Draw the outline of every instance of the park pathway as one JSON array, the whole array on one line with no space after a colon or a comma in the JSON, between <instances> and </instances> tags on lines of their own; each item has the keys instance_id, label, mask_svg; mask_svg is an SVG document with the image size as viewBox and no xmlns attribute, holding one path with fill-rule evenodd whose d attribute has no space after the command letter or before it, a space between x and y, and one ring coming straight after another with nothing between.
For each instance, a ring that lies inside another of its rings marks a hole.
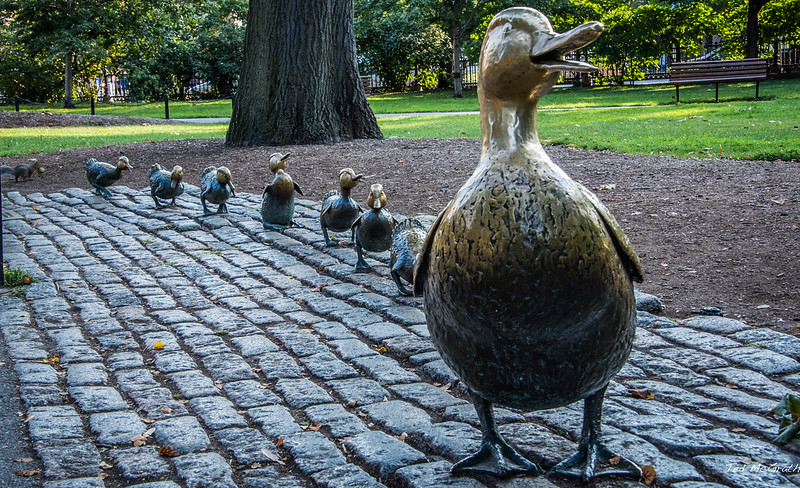
<instances>
[{"instance_id":1,"label":"park pathway","mask_svg":"<svg viewBox=\"0 0 800 488\"><path fill-rule=\"evenodd\" d=\"M372 272L353 273L357 254L350 245L325 248L318 224L319 202L299 201L296 227L279 233L262 229L258 195L241 194L229 201L230 214L203 217L196 187L188 187L175 208L156 210L148 192L115 185L108 200L76 187L48 195L8 193L3 200L4 254L10 268L21 268L37 278L20 297L0 296L0 334L10 359L0 367L13 372L33 460L0 460L13 470L36 470L44 488L140 487L147 488L443 487L551 488L581 486L576 481L541 476L501 480L449 476L450 464L478 447L480 434L473 407L429 340L420 299L400 297L387 272L388 253L370 255ZM768 412L784 394L797 391L800 380L800 339L726 318L700 316L678 323L642 312L630 361L610 385L604 411L605 434L610 448L656 470L656 485L686 488L800 486L800 456L796 447L783 448L771 443L779 425ZM533 413L497 410L501 432L526 455L548 468L574 450L582 416L580 405ZM628 487L645 485L608 478L591 486Z\"/></svg>"}]
</instances>

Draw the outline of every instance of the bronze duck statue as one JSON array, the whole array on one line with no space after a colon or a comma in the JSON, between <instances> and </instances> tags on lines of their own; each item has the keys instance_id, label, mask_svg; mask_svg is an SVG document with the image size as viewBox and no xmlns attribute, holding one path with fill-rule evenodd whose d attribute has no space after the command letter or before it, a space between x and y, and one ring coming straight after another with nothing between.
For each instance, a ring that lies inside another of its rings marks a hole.
<instances>
[{"instance_id":1,"label":"bronze duck statue","mask_svg":"<svg viewBox=\"0 0 800 488\"><path fill-rule=\"evenodd\" d=\"M133 168L129 160L126 156L119 156L118 160L116 165L98 161L94 158L90 158L85 165L86 175L89 182L95 189L96 194L110 197L112 193L106 188L116 182L121 178L123 170L132 170Z\"/></svg>"},{"instance_id":2,"label":"bronze duck statue","mask_svg":"<svg viewBox=\"0 0 800 488\"><path fill-rule=\"evenodd\" d=\"M363 250L374 252L380 252L388 250L392 243L392 235L398 220L385 208L387 202L387 198L381 184L372 184L367 200L368 210L361 214L353 224L353 230L358 258L356 265L356 271L368 271L371 267L365 260L363 256Z\"/></svg>"},{"instance_id":3,"label":"bronze duck statue","mask_svg":"<svg viewBox=\"0 0 800 488\"><path fill-rule=\"evenodd\" d=\"M397 224L393 232L390 253L390 274L398 288L398 292L405 297L414 294L405 287L402 281L413 282L413 272L417 257L422 247L428 228L418 218L408 218Z\"/></svg>"},{"instance_id":4,"label":"bronze duck statue","mask_svg":"<svg viewBox=\"0 0 800 488\"><path fill-rule=\"evenodd\" d=\"M517 473L539 474L541 469L509 446L496 429L493 403L529 411L556 408L584 399L583 429L577 452L551 469L551 473L581 477L585 481L601 474L641 475L641 469L626 458L617 458L601 441L601 413L604 394L611 378L622 368L630 352L637 322L632 281L642 281L642 271L637 255L616 220L595 195L565 174L546 154L537 135L536 108L539 99L556 83L560 71L591 71L597 68L585 63L563 60L563 55L593 42L603 31L602 23L589 22L562 34L555 33L546 17L534 9L521 7L504 10L490 22L482 47L478 85L482 132L481 159L475 171L436 220L427 236L415 270L414 293L422 293L430 336L446 363L471 391L484 436L479 452L453 465L453 473L477 472L505 476ZM598 464L616 464L599 473Z\"/></svg>"},{"instance_id":5,"label":"bronze duck statue","mask_svg":"<svg viewBox=\"0 0 800 488\"><path fill-rule=\"evenodd\" d=\"M175 205L175 199L184 192L184 185L182 181L184 174L183 168L179 165L175 165L171 172L156 162L151 167L149 173L151 196L155 203L156 208L162 208L167 207L159 202L159 199L166 200L171 200L170 205Z\"/></svg>"},{"instance_id":6,"label":"bronze duck statue","mask_svg":"<svg viewBox=\"0 0 800 488\"><path fill-rule=\"evenodd\" d=\"M219 205L216 213L228 213L226 202L231 196L235 197L235 189L231 181L232 177L230 170L226 167L221 167L209 166L202 171L201 178L200 198L205 216L214 213L208 210L206 202Z\"/></svg>"},{"instance_id":7,"label":"bronze duck statue","mask_svg":"<svg viewBox=\"0 0 800 488\"><path fill-rule=\"evenodd\" d=\"M275 175L272 182L266 186L262 194L262 203L261 212L264 228L279 229L286 228L293 225L294 205L294 193L302 194L300 187L285 171L287 160L290 154L273 153L270 157L269 164L271 170Z\"/></svg>"},{"instance_id":8,"label":"bronze duck statue","mask_svg":"<svg viewBox=\"0 0 800 488\"><path fill-rule=\"evenodd\" d=\"M337 244L329 238L328 231L339 232L344 232L352 229L353 224L363 211L359 204L351 197L351 191L363 176L362 174L356 174L352 168L343 168L339 174L340 191L332 190L323 196L320 217L320 223L327 246L333 246ZM352 233L350 238L354 241L355 237Z\"/></svg>"}]
</instances>

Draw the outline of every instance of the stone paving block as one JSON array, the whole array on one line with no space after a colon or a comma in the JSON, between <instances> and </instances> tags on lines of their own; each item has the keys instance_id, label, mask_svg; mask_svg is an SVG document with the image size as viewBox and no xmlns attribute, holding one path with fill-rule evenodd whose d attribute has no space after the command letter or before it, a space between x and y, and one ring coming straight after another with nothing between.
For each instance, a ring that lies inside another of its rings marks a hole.
<instances>
[{"instance_id":1,"label":"stone paving block","mask_svg":"<svg viewBox=\"0 0 800 488\"><path fill-rule=\"evenodd\" d=\"M189 399L199 397L219 395L219 391L211 379L206 376L199 371L195 370L188 370L169 374L166 376L175 386L180 392L183 397Z\"/></svg>"},{"instance_id":2,"label":"stone paving block","mask_svg":"<svg viewBox=\"0 0 800 488\"><path fill-rule=\"evenodd\" d=\"M421 382L419 383L413 383L389 386L389 389L402 399L416 403L425 408L436 410L443 410L448 407L456 405L469 404L467 401L454 397L442 388L438 388L428 383Z\"/></svg>"},{"instance_id":3,"label":"stone paving block","mask_svg":"<svg viewBox=\"0 0 800 488\"><path fill-rule=\"evenodd\" d=\"M10 357L17 361L29 360L38 361L48 358L48 353L43 343L39 341L16 341L7 343L7 350Z\"/></svg>"},{"instance_id":4,"label":"stone paving block","mask_svg":"<svg viewBox=\"0 0 800 488\"><path fill-rule=\"evenodd\" d=\"M403 325L407 326L421 324L426 324L426 318L424 312L415 306L401 305L397 305L385 309L383 312L388 318ZM417 301L421 303L421 299Z\"/></svg>"},{"instance_id":5,"label":"stone paving block","mask_svg":"<svg viewBox=\"0 0 800 488\"><path fill-rule=\"evenodd\" d=\"M68 391L70 395L75 401L83 413L88 413L107 412L117 410L124 410L128 408L127 404L122 398L119 392L113 388L101 386L82 386L78 387L70 387Z\"/></svg>"},{"instance_id":6,"label":"stone paving block","mask_svg":"<svg viewBox=\"0 0 800 488\"><path fill-rule=\"evenodd\" d=\"M408 334L407 333L402 335L384 340L383 344L389 352L406 358L423 353L435 351L435 347L429 338Z\"/></svg>"},{"instance_id":7,"label":"stone paving block","mask_svg":"<svg viewBox=\"0 0 800 488\"><path fill-rule=\"evenodd\" d=\"M161 445L167 445L177 450L179 453L184 454L205 449L211 441L195 417L183 416L185 417L176 417L157 421L151 425L155 429L154 436L156 442Z\"/></svg>"},{"instance_id":8,"label":"stone paving block","mask_svg":"<svg viewBox=\"0 0 800 488\"><path fill-rule=\"evenodd\" d=\"M469 403L462 403L446 407L442 415L445 420L467 423L475 427L480 427L480 423L477 414L473 405ZM515 422L521 422L525 420L524 416L520 414L504 408L500 408L495 406L493 410L494 412L495 420L498 425Z\"/></svg>"},{"instance_id":9,"label":"stone paving block","mask_svg":"<svg viewBox=\"0 0 800 488\"><path fill-rule=\"evenodd\" d=\"M300 362L308 369L313 376L326 380L330 380L339 379L357 376L357 371L347 364L340 360L332 352L326 351L308 356L299 358Z\"/></svg>"},{"instance_id":10,"label":"stone paving block","mask_svg":"<svg viewBox=\"0 0 800 488\"><path fill-rule=\"evenodd\" d=\"M698 315L678 322L680 325L716 334L729 335L738 332L751 329L750 327L740 321L730 318L714 316L704 316Z\"/></svg>"},{"instance_id":11,"label":"stone paving block","mask_svg":"<svg viewBox=\"0 0 800 488\"><path fill-rule=\"evenodd\" d=\"M664 453L672 457L690 457L705 454L714 454L723 452L725 448L719 443L708 438L705 431L696 429L691 429L678 425L667 425L651 426L635 425L629 429L656 446Z\"/></svg>"},{"instance_id":12,"label":"stone paving block","mask_svg":"<svg viewBox=\"0 0 800 488\"><path fill-rule=\"evenodd\" d=\"M240 408L248 408L260 406L280 404L282 400L266 386L254 380L245 380L227 383L223 386L223 390L228 397Z\"/></svg>"},{"instance_id":13,"label":"stone paving block","mask_svg":"<svg viewBox=\"0 0 800 488\"><path fill-rule=\"evenodd\" d=\"M132 438L145 432L147 429L146 425L141 421L138 415L131 411L123 411L121 412L109 412L92 414L89 418L89 426L93 433L97 435L97 443L106 446L131 446Z\"/></svg>"},{"instance_id":14,"label":"stone paving block","mask_svg":"<svg viewBox=\"0 0 800 488\"><path fill-rule=\"evenodd\" d=\"M417 382L421 380L415 373L408 371L403 368L394 359L384 356L378 355L376 356L365 356L354 358L352 361L353 365L361 369L368 375L381 383L387 384L408 383Z\"/></svg>"},{"instance_id":15,"label":"stone paving block","mask_svg":"<svg viewBox=\"0 0 800 488\"><path fill-rule=\"evenodd\" d=\"M738 388L750 391L762 396L778 400L788 393L794 393L791 389L771 380L761 373L739 368L730 367L726 368L720 368L706 371L705 373L712 377L717 379L728 385L736 386Z\"/></svg>"},{"instance_id":16,"label":"stone paving block","mask_svg":"<svg viewBox=\"0 0 800 488\"><path fill-rule=\"evenodd\" d=\"M250 336L235 337L231 339L231 341L243 356L257 356L269 352L275 352L279 350L278 346L271 341L264 335L252 335Z\"/></svg>"},{"instance_id":17,"label":"stone paving block","mask_svg":"<svg viewBox=\"0 0 800 488\"><path fill-rule=\"evenodd\" d=\"M709 438L722 444L731 452L746 455L758 460L763 464L772 465L794 466L796 470L800 469L800 455L783 449L777 444L756 439L747 436L724 428L719 428L706 432Z\"/></svg>"},{"instance_id":18,"label":"stone paving block","mask_svg":"<svg viewBox=\"0 0 800 488\"><path fill-rule=\"evenodd\" d=\"M216 335L196 335L198 336L189 337L184 340L187 347L195 354L202 357L216 354L231 353L230 349L222 338Z\"/></svg>"},{"instance_id":19,"label":"stone paving block","mask_svg":"<svg viewBox=\"0 0 800 488\"><path fill-rule=\"evenodd\" d=\"M214 396L212 397L201 397L192 399L188 403L189 407L199 415L205 425L212 430L218 430L230 427L247 427L247 422L242 416L238 414L232 403L228 400L220 396Z\"/></svg>"},{"instance_id":20,"label":"stone paving block","mask_svg":"<svg viewBox=\"0 0 800 488\"><path fill-rule=\"evenodd\" d=\"M686 387L700 386L711 382L710 378L701 375L671 360L647 355L637 350L633 350L628 358L630 362L639 367L652 376L658 376L671 383L676 383L681 386Z\"/></svg>"},{"instance_id":21,"label":"stone paving block","mask_svg":"<svg viewBox=\"0 0 800 488\"><path fill-rule=\"evenodd\" d=\"M347 465L336 466L314 473L311 476L316 484L324 488L385 488L385 485L377 481L359 467L352 464L345 464Z\"/></svg>"},{"instance_id":22,"label":"stone paving block","mask_svg":"<svg viewBox=\"0 0 800 488\"><path fill-rule=\"evenodd\" d=\"M380 322L361 326L355 328L356 330L370 341L378 343L388 339L400 337L405 337L410 335L408 331L402 327L391 322Z\"/></svg>"},{"instance_id":23,"label":"stone paving block","mask_svg":"<svg viewBox=\"0 0 800 488\"><path fill-rule=\"evenodd\" d=\"M364 422L354 415L346 411L342 405L336 404L323 404L307 407L305 412L311 422L320 423L329 430L334 438L342 438L359 434L368 430Z\"/></svg>"},{"instance_id":24,"label":"stone paving block","mask_svg":"<svg viewBox=\"0 0 800 488\"><path fill-rule=\"evenodd\" d=\"M28 422L29 435L33 442L45 441L50 441L60 439L77 439L83 437L83 425L80 417L72 406L38 406L29 408L28 415L32 416Z\"/></svg>"},{"instance_id":25,"label":"stone paving block","mask_svg":"<svg viewBox=\"0 0 800 488\"><path fill-rule=\"evenodd\" d=\"M99 474L101 460L97 449L92 442L84 439L65 439L63 440L51 440L45 445L35 443L34 448L42 462L44 475L48 478L62 478L95 477Z\"/></svg>"},{"instance_id":26,"label":"stone paving block","mask_svg":"<svg viewBox=\"0 0 800 488\"><path fill-rule=\"evenodd\" d=\"M340 356L343 360L348 361L361 357L374 356L378 355L379 353L364 343L357 339L353 338L354 339L345 339L329 341L328 344L335 349L336 354Z\"/></svg>"},{"instance_id":27,"label":"stone paving block","mask_svg":"<svg viewBox=\"0 0 800 488\"><path fill-rule=\"evenodd\" d=\"M257 469L250 469L246 471L244 479L244 488L305 488L308 486L296 477L284 472L280 472L272 466L267 466Z\"/></svg>"},{"instance_id":28,"label":"stone paving block","mask_svg":"<svg viewBox=\"0 0 800 488\"><path fill-rule=\"evenodd\" d=\"M159 352L155 357L155 366L161 373L172 373L182 371L191 370L197 368L197 364L191 356L183 351L170 351L166 352Z\"/></svg>"},{"instance_id":29,"label":"stone paving block","mask_svg":"<svg viewBox=\"0 0 800 488\"><path fill-rule=\"evenodd\" d=\"M794 373L800 371L800 363L794 359L772 351L757 347L749 346L719 350L717 353L726 359L767 375Z\"/></svg>"},{"instance_id":30,"label":"stone paving block","mask_svg":"<svg viewBox=\"0 0 800 488\"><path fill-rule=\"evenodd\" d=\"M654 397L652 401L669 403L681 407L692 408L713 407L718 405L717 401L692 393L687 390L660 381L638 380L631 380L626 382L626 387L634 389L644 389L650 392Z\"/></svg>"},{"instance_id":31,"label":"stone paving block","mask_svg":"<svg viewBox=\"0 0 800 488\"><path fill-rule=\"evenodd\" d=\"M346 464L346 459L339 449L325 436L319 432L310 431L284 436L284 446L288 449L292 456L298 469L305 474L310 474L328 468Z\"/></svg>"},{"instance_id":32,"label":"stone paving block","mask_svg":"<svg viewBox=\"0 0 800 488\"><path fill-rule=\"evenodd\" d=\"M378 402L392 398L391 393L385 389L376 381L365 378L358 377L358 378L328 381L326 384L334 390L344 404L355 406L365 405Z\"/></svg>"},{"instance_id":33,"label":"stone paving block","mask_svg":"<svg viewBox=\"0 0 800 488\"><path fill-rule=\"evenodd\" d=\"M430 416L423 410L413 406L406 402L398 400L390 400L359 407L358 411L366 413L373 422L383 425L387 431L395 435L410 434L423 434L430 428L431 422Z\"/></svg>"},{"instance_id":34,"label":"stone paving block","mask_svg":"<svg viewBox=\"0 0 800 488\"><path fill-rule=\"evenodd\" d=\"M161 386L155 380L152 373L148 370L143 368L133 368L117 371L114 375L121 389L126 392L140 390L144 390Z\"/></svg>"},{"instance_id":35,"label":"stone paving block","mask_svg":"<svg viewBox=\"0 0 800 488\"><path fill-rule=\"evenodd\" d=\"M307 379L281 379L276 382L275 388L284 398L287 404L293 408L304 408L312 405L332 402L333 400L324 389Z\"/></svg>"},{"instance_id":36,"label":"stone paving block","mask_svg":"<svg viewBox=\"0 0 800 488\"><path fill-rule=\"evenodd\" d=\"M704 480L699 472L688 462L674 459L662 453L652 444L633 434L622 432L612 428L604 432L604 442L612 452L631 460L641 466L650 465L656 469L657 483L673 483L677 481L694 480Z\"/></svg>"},{"instance_id":37,"label":"stone paving block","mask_svg":"<svg viewBox=\"0 0 800 488\"><path fill-rule=\"evenodd\" d=\"M58 378L55 369L50 365L37 362L29 362L21 361L14 364L14 369L18 376L20 383L25 384L37 383L50 384L54 384L58 382Z\"/></svg>"},{"instance_id":38,"label":"stone paving block","mask_svg":"<svg viewBox=\"0 0 800 488\"><path fill-rule=\"evenodd\" d=\"M283 351L279 351L272 353L266 353L262 355L259 361L259 367L262 371L261 372L268 380L272 380L284 378L299 378L302 374L302 370L293 358Z\"/></svg>"},{"instance_id":39,"label":"stone paving block","mask_svg":"<svg viewBox=\"0 0 800 488\"><path fill-rule=\"evenodd\" d=\"M98 478L74 478L72 479L52 481L47 481L42 484L42 488L104 488L105 486L104 482Z\"/></svg>"},{"instance_id":40,"label":"stone paving block","mask_svg":"<svg viewBox=\"0 0 800 488\"><path fill-rule=\"evenodd\" d=\"M729 365L729 362L722 358L688 348L671 346L660 348L649 348L648 352L670 360L674 361L682 366L700 371L709 369L725 367Z\"/></svg>"},{"instance_id":41,"label":"stone paving block","mask_svg":"<svg viewBox=\"0 0 800 488\"><path fill-rule=\"evenodd\" d=\"M499 429L505 440L527 458L545 469L549 469L562 460L573 454L577 448L577 444L553 433L546 428L529 422L502 425ZM455 455L451 454L451 459L457 460L477 452L481 438L472 431L467 438L470 442L469 449L463 450Z\"/></svg>"},{"instance_id":42,"label":"stone paving block","mask_svg":"<svg viewBox=\"0 0 800 488\"><path fill-rule=\"evenodd\" d=\"M429 376L436 382L443 384L454 384L459 379L445 363L442 359L435 360L427 362L418 368L420 371Z\"/></svg>"},{"instance_id":43,"label":"stone paving block","mask_svg":"<svg viewBox=\"0 0 800 488\"><path fill-rule=\"evenodd\" d=\"M22 384L19 389L21 399L25 407L29 409L35 406L46 406L63 404L68 402L68 394L55 385L39 384Z\"/></svg>"},{"instance_id":44,"label":"stone paving block","mask_svg":"<svg viewBox=\"0 0 800 488\"><path fill-rule=\"evenodd\" d=\"M149 351L154 351L156 356L171 351L177 351L181 350L176 338L174 335L168 332L152 332L150 333L142 334L140 338L144 344L145 349ZM160 341L163 347L155 351L154 347Z\"/></svg>"},{"instance_id":45,"label":"stone paving block","mask_svg":"<svg viewBox=\"0 0 800 488\"><path fill-rule=\"evenodd\" d=\"M180 478L184 479L187 488L236 488L236 484L233 481L231 468L222 456L216 453L198 453L196 454L188 454L174 458L173 462Z\"/></svg>"},{"instance_id":46,"label":"stone paving block","mask_svg":"<svg viewBox=\"0 0 800 488\"><path fill-rule=\"evenodd\" d=\"M277 439L282 436L302 431L301 427L297 423L292 416L288 408L278 405L265 406L252 408L247 411L247 415L257 424L266 435Z\"/></svg>"},{"instance_id":47,"label":"stone paving block","mask_svg":"<svg viewBox=\"0 0 800 488\"><path fill-rule=\"evenodd\" d=\"M730 408L723 407L714 409L704 409L697 411L702 415L724 422L736 428L742 427L752 431L758 432L766 437L777 436L779 429L779 423L762 416L730 409Z\"/></svg>"},{"instance_id":48,"label":"stone paving block","mask_svg":"<svg viewBox=\"0 0 800 488\"><path fill-rule=\"evenodd\" d=\"M140 368L144 366L142 355L138 352L124 351L111 354L108 358L107 362L109 369L113 371L131 368Z\"/></svg>"},{"instance_id":49,"label":"stone paving block","mask_svg":"<svg viewBox=\"0 0 800 488\"><path fill-rule=\"evenodd\" d=\"M741 456L723 455L706 455L694 457L694 460L706 471L729 486L740 488L766 488L789 487L795 485L780 473L770 470L768 466L760 463L753 463L747 458Z\"/></svg>"},{"instance_id":50,"label":"stone paving block","mask_svg":"<svg viewBox=\"0 0 800 488\"><path fill-rule=\"evenodd\" d=\"M214 380L226 382L250 379L254 379L256 376L251 367L244 359L237 355L230 353L221 353L206 356L202 358L202 363L209 372Z\"/></svg>"},{"instance_id":51,"label":"stone paving block","mask_svg":"<svg viewBox=\"0 0 800 488\"><path fill-rule=\"evenodd\" d=\"M652 329L652 331L670 341L676 342L682 345L704 351L710 353L715 353L721 349L741 346L741 343L725 337L702 331L686 327L676 327L672 328L666 328Z\"/></svg>"},{"instance_id":52,"label":"stone paving block","mask_svg":"<svg viewBox=\"0 0 800 488\"><path fill-rule=\"evenodd\" d=\"M151 478L165 477L171 474L170 468L164 457L161 457L153 446L145 446L125 449L112 449L107 452L112 460L115 468L125 480L133 481Z\"/></svg>"},{"instance_id":53,"label":"stone paving block","mask_svg":"<svg viewBox=\"0 0 800 488\"><path fill-rule=\"evenodd\" d=\"M279 457L277 450L272 442L271 442L262 434L258 430L250 428L229 428L214 432L213 436L224 447L232 452L237 462L244 465L249 465L256 462L264 463L271 461L263 451L267 451L275 457Z\"/></svg>"},{"instance_id":54,"label":"stone paving block","mask_svg":"<svg viewBox=\"0 0 800 488\"><path fill-rule=\"evenodd\" d=\"M696 391L720 400L728 404L754 412L761 414L768 412L775 406L776 402L773 400L756 397L747 393L734 388L727 388L723 386L715 385L705 385L707 386L698 387Z\"/></svg>"},{"instance_id":55,"label":"stone paving block","mask_svg":"<svg viewBox=\"0 0 800 488\"><path fill-rule=\"evenodd\" d=\"M329 351L328 347L323 344L312 334L307 332L303 332L293 326L291 330L281 326L269 327L268 331L275 336L280 343L295 355L302 357Z\"/></svg>"},{"instance_id":56,"label":"stone paving block","mask_svg":"<svg viewBox=\"0 0 800 488\"><path fill-rule=\"evenodd\" d=\"M482 438L481 431L470 425L465 423L448 421L434 424L422 434L422 438L424 443L432 449L434 453L455 461L477 452L480 447Z\"/></svg>"},{"instance_id":57,"label":"stone paving block","mask_svg":"<svg viewBox=\"0 0 800 488\"><path fill-rule=\"evenodd\" d=\"M373 472L380 477L385 477L391 475L399 468L427 460L424 454L396 438L379 431L369 431L357 435L344 442L349 452L351 452Z\"/></svg>"},{"instance_id":58,"label":"stone paving block","mask_svg":"<svg viewBox=\"0 0 800 488\"><path fill-rule=\"evenodd\" d=\"M60 356L60 363L64 365L81 362L100 362L103 360L102 356L89 345L72 345L70 346L59 346L56 350Z\"/></svg>"},{"instance_id":59,"label":"stone paving block","mask_svg":"<svg viewBox=\"0 0 800 488\"><path fill-rule=\"evenodd\" d=\"M413 465L398 469L396 475L407 484L410 488L485 488L486 486L477 480L472 478L464 477L457 477L450 474L450 469L452 464L446 461L438 461L434 462Z\"/></svg>"},{"instance_id":60,"label":"stone paving block","mask_svg":"<svg viewBox=\"0 0 800 488\"><path fill-rule=\"evenodd\" d=\"M155 388L150 390L132 391L127 394L131 397L136 405L137 409L143 417L156 420L189 414L185 407L174 399L171 391L165 388Z\"/></svg>"}]
</instances>

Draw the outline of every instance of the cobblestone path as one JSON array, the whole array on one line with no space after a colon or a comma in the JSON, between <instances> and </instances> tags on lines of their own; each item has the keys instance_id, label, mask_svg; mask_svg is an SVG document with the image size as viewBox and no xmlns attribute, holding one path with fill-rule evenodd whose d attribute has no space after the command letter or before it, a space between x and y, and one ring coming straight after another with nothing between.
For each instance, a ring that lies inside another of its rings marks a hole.
<instances>
[{"instance_id":1,"label":"cobblestone path","mask_svg":"<svg viewBox=\"0 0 800 488\"><path fill-rule=\"evenodd\" d=\"M351 246L325 248L318 224L318 202L301 201L297 208L301 227L275 233L261 228L258 195L241 195L231 200L229 215L203 217L196 188L190 187L174 209L155 210L149 194L117 185L108 201L79 188L48 195L9 193L3 203L5 257L11 268L21 268L37 278L21 298L0 297L2 334L18 382L21 405L35 460L12 469L39 467L44 488L90 487L394 487L573 487L581 484L560 478L475 479L448 475L451 463L478 448L480 434L474 409L430 343L419 299L401 297L387 274L388 253L371 255L372 273L353 273L357 254ZM609 387L604 413L605 433L610 448L656 470L656 485L683 488L795 486L800 483L800 456L770 442L779 428L768 412L780 398L800 385L800 339L725 318L699 317L678 323L642 312L631 360ZM580 404L548 411L527 413L498 409L499 430L523 453L547 468L573 451L583 417ZM591 486L644 486L609 478Z\"/></svg>"}]
</instances>

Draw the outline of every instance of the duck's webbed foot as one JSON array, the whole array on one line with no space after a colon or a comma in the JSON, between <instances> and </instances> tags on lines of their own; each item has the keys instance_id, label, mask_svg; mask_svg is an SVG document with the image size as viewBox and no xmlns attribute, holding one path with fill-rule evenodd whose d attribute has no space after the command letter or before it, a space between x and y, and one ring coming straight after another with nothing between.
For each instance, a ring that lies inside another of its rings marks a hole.
<instances>
[{"instance_id":1,"label":"duck's webbed foot","mask_svg":"<svg viewBox=\"0 0 800 488\"><path fill-rule=\"evenodd\" d=\"M478 452L454 464L451 469L451 473L455 474L468 473L481 473L494 475L500 477L505 477L518 474L526 474L537 475L541 473L539 466L525 458L510 446L498 435L496 439L484 439Z\"/></svg>"},{"instance_id":2,"label":"duck's webbed foot","mask_svg":"<svg viewBox=\"0 0 800 488\"><path fill-rule=\"evenodd\" d=\"M587 398L584 403L584 418L581 439L577 452L552 468L549 473L581 478L585 483L598 476L619 475L639 479L642 475L641 468L633 462L612 452L601 441L601 418L603 398L606 389L605 387ZM598 465L609 465L598 472L597 470Z\"/></svg>"},{"instance_id":3,"label":"duck's webbed foot","mask_svg":"<svg viewBox=\"0 0 800 488\"><path fill-rule=\"evenodd\" d=\"M366 261L363 256L362 249L360 245L356 241L356 247L358 258L355 266L356 272L365 272L371 269L371 267Z\"/></svg>"},{"instance_id":4,"label":"duck's webbed foot","mask_svg":"<svg viewBox=\"0 0 800 488\"><path fill-rule=\"evenodd\" d=\"M405 296L411 296L414 294L404 286L396 270L392 269L390 272L391 277L396 284L400 295Z\"/></svg>"},{"instance_id":5,"label":"duck's webbed foot","mask_svg":"<svg viewBox=\"0 0 800 488\"><path fill-rule=\"evenodd\" d=\"M273 223L264 222L263 225L265 229L278 230L283 230L288 228L290 227L286 225L272 224Z\"/></svg>"},{"instance_id":6,"label":"duck's webbed foot","mask_svg":"<svg viewBox=\"0 0 800 488\"><path fill-rule=\"evenodd\" d=\"M109 190L106 188L98 184L94 183L92 184L94 185L96 194L101 195L108 198L112 196Z\"/></svg>"},{"instance_id":7,"label":"duck's webbed foot","mask_svg":"<svg viewBox=\"0 0 800 488\"><path fill-rule=\"evenodd\" d=\"M455 474L468 473L479 473L490 474L500 477L505 477L517 474L524 474L537 475L542 472L539 466L524 457L509 445L505 441L497 430L491 403L473 393L473 402L480 421L483 435L481 446L478 452L454 464L451 469L451 473Z\"/></svg>"},{"instance_id":8,"label":"duck's webbed foot","mask_svg":"<svg viewBox=\"0 0 800 488\"><path fill-rule=\"evenodd\" d=\"M216 213L219 214L224 213L228 213L228 211L226 203L223 203L219 205Z\"/></svg>"}]
</instances>

